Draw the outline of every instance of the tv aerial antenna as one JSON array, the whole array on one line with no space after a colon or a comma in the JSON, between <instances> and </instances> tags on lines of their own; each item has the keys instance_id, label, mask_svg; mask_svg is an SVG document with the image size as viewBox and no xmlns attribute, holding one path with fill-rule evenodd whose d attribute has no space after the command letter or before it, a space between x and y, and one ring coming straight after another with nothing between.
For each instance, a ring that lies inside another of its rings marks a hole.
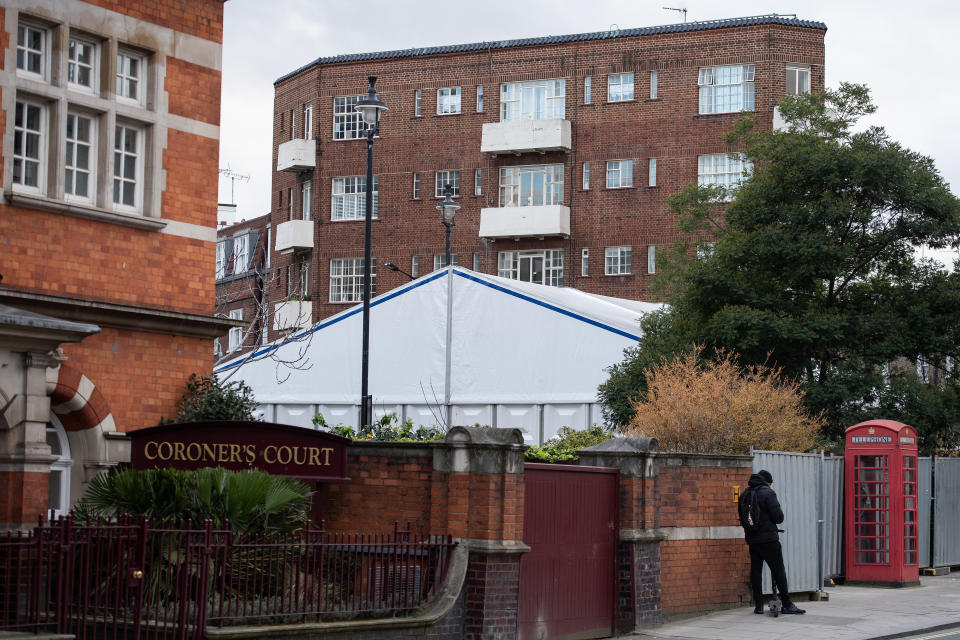
<instances>
[{"instance_id":1,"label":"tv aerial antenna","mask_svg":"<svg viewBox=\"0 0 960 640\"><path fill-rule=\"evenodd\" d=\"M675 11L683 14L683 20L685 24L687 21L687 14L688 10L685 8L662 7L661 9Z\"/></svg>"},{"instance_id":2,"label":"tv aerial antenna","mask_svg":"<svg viewBox=\"0 0 960 640\"><path fill-rule=\"evenodd\" d=\"M251 179L249 174L241 174L230 169L229 164L228 167L224 169L223 168L219 169L219 174L231 180L231 204L235 204L234 197L234 186L236 181L247 182Z\"/></svg>"}]
</instances>

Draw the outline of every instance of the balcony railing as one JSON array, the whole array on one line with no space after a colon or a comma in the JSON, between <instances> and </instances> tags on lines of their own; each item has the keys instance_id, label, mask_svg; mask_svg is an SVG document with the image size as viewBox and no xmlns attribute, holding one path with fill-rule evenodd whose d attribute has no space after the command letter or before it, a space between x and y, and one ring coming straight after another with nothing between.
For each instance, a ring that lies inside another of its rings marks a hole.
<instances>
[{"instance_id":1,"label":"balcony railing","mask_svg":"<svg viewBox=\"0 0 960 640\"><path fill-rule=\"evenodd\" d=\"M569 151L571 147L571 124L569 120L557 119L548 120L523 120L492 123L485 123L482 127L481 152L497 154L557 151Z\"/></svg>"},{"instance_id":2,"label":"balcony railing","mask_svg":"<svg viewBox=\"0 0 960 640\"><path fill-rule=\"evenodd\" d=\"M316 143L314 139L294 139L280 144L278 154L277 171L285 171L298 172L312 170L316 165Z\"/></svg>"},{"instance_id":3,"label":"balcony railing","mask_svg":"<svg viewBox=\"0 0 960 640\"><path fill-rule=\"evenodd\" d=\"M570 233L570 208L562 205L482 208L479 235L480 237L493 239L502 238L520 238L557 236L568 237Z\"/></svg>"},{"instance_id":4,"label":"balcony railing","mask_svg":"<svg viewBox=\"0 0 960 640\"><path fill-rule=\"evenodd\" d=\"M314 226L312 221L308 220L292 220L278 224L276 231L276 239L275 248L278 253L288 253L300 250L312 250L314 245Z\"/></svg>"}]
</instances>

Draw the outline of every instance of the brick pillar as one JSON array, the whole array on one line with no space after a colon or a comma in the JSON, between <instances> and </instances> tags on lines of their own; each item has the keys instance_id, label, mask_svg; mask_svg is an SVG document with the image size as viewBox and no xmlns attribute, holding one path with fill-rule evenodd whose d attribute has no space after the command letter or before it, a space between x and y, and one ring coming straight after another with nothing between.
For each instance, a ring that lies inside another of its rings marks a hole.
<instances>
[{"instance_id":1,"label":"brick pillar","mask_svg":"<svg viewBox=\"0 0 960 640\"><path fill-rule=\"evenodd\" d=\"M434 449L433 499L430 530L447 531L460 539L470 552L465 588L463 638L474 640L508 640L516 637L521 556L530 549L522 542L524 498L523 469L523 438L520 430L471 427L454 427L448 433L443 446Z\"/></svg>"},{"instance_id":2,"label":"brick pillar","mask_svg":"<svg viewBox=\"0 0 960 640\"><path fill-rule=\"evenodd\" d=\"M660 624L662 615L660 545L664 537L651 520L649 509L649 493L653 491L657 468L652 457L658 449L657 439L648 438L615 438L579 452L581 465L617 468L620 472L620 524L618 558L618 621L620 633L627 633L639 627Z\"/></svg>"}]
</instances>

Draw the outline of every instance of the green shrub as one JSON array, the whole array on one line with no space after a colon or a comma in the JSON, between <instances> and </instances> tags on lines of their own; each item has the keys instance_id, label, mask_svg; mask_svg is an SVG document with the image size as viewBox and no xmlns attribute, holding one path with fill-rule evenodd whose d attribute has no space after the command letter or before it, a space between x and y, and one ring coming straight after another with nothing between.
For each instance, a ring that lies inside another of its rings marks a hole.
<instances>
[{"instance_id":1,"label":"green shrub","mask_svg":"<svg viewBox=\"0 0 960 640\"><path fill-rule=\"evenodd\" d=\"M329 426L321 412L316 414L312 420L313 424L336 435L361 441L404 442L422 442L442 440L445 436L445 432L441 428L420 426L415 428L410 418L401 423L396 413L392 412L386 414L373 424L363 427L358 431L342 423L333 426Z\"/></svg>"},{"instance_id":2,"label":"green shrub","mask_svg":"<svg viewBox=\"0 0 960 640\"><path fill-rule=\"evenodd\" d=\"M242 381L222 383L215 374L201 377L193 373L187 381L187 391L179 401L176 418L169 420L161 419L160 424L191 422L214 420L236 420L253 421L257 419L253 413L258 404L254 398L252 389Z\"/></svg>"},{"instance_id":3,"label":"green shrub","mask_svg":"<svg viewBox=\"0 0 960 640\"><path fill-rule=\"evenodd\" d=\"M532 446L524 452L526 460L533 462L566 463L576 462L578 458L575 451L606 441L614 436L613 430L599 425L594 425L586 430L576 430L569 427L562 427L557 436L545 442L543 446Z\"/></svg>"}]
</instances>

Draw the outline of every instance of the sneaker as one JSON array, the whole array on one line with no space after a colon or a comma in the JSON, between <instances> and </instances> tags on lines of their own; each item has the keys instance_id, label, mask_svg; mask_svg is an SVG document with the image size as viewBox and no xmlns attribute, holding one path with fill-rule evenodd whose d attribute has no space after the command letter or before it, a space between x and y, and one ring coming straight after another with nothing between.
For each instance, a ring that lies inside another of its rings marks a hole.
<instances>
[{"instance_id":1,"label":"sneaker","mask_svg":"<svg viewBox=\"0 0 960 640\"><path fill-rule=\"evenodd\" d=\"M787 607L784 607L781 612L785 614L792 614L799 615L804 614L807 612L803 609L798 608L795 604L792 604Z\"/></svg>"}]
</instances>

